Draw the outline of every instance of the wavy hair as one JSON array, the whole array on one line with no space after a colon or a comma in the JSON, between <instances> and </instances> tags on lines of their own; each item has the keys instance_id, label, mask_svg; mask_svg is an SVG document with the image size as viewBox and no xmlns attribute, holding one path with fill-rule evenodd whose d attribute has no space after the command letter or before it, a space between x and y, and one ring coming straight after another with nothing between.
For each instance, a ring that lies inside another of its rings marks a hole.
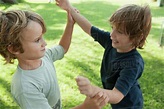
<instances>
[{"instance_id":1,"label":"wavy hair","mask_svg":"<svg viewBox=\"0 0 164 109\"><path fill-rule=\"evenodd\" d=\"M112 15L109 20L109 21L111 25L115 25L118 30L123 30L125 34L129 36L129 37L132 42L132 46L134 46L136 48L142 49L144 44L145 44L146 39L150 31L151 27L151 13L150 9L148 5L142 6L140 6L133 4L129 5L126 5L120 8L114 13Z\"/></svg>"},{"instance_id":2,"label":"wavy hair","mask_svg":"<svg viewBox=\"0 0 164 109\"><path fill-rule=\"evenodd\" d=\"M13 64L14 63L14 59L17 57L8 50L8 46L12 46L13 50L13 51L23 53L24 51L21 42L21 33L23 29L27 26L29 21L31 20L39 23L42 27L42 33L45 33L46 31L46 27L44 22L42 18L39 14L33 12L20 10L11 10L13 11L8 11L6 12L0 11L0 53L4 58L6 62L5 63L5 64L9 63Z\"/></svg>"}]
</instances>

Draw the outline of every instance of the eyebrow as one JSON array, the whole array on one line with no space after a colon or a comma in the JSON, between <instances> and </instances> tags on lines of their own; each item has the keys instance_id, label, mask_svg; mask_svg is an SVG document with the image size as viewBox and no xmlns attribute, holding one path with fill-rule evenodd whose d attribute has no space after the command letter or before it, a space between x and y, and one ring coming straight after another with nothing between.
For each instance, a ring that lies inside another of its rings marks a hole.
<instances>
[{"instance_id":1,"label":"eyebrow","mask_svg":"<svg viewBox=\"0 0 164 109\"><path fill-rule=\"evenodd\" d=\"M30 40L27 39L29 38L24 38L22 35L21 39L25 41L32 42L33 42L38 39L42 37L42 34Z\"/></svg>"}]
</instances>

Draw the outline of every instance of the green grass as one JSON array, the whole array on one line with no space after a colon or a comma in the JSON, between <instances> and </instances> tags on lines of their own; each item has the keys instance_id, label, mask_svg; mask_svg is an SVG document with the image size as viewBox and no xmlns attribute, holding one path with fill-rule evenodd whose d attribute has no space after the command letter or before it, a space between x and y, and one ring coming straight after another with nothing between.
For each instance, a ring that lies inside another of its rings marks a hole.
<instances>
[{"instance_id":1,"label":"green grass","mask_svg":"<svg viewBox=\"0 0 164 109\"><path fill-rule=\"evenodd\" d=\"M101 87L100 77L99 72L101 61L103 53L103 49L90 37L81 30L79 26L75 25L72 42L69 51L62 60L56 62L55 64L62 97L63 109L69 109L69 108L79 104L85 99L85 96L80 94L77 88L74 78L79 75L83 75L88 77L92 83ZM152 29L146 43L145 49L139 51L143 57L145 61L145 69L143 75L139 81L142 89L145 101L144 102L144 109L162 109L164 106L164 88L164 49L159 47L159 41L161 33L161 22L164 21L164 7L157 7L155 3L149 3L151 7L152 11L153 18L152 23ZM65 27L66 19L66 13L59 8L53 4L46 3L46 0L38 0L39 2L33 0L13 5L0 4L0 10L21 9L26 9L35 11L42 15L45 20L47 27L48 31L45 35L45 38L48 44L48 47L58 43ZM113 12L121 5L127 3L128 0L123 1L116 4L117 0L115 2L108 0L78 0L78 2L75 0L71 0L75 6L79 9L82 14L90 20L92 24L104 29L110 31L110 27L108 24L108 19L112 12ZM16 68L17 60L14 65L3 65L4 62L2 57L0 57L0 109L18 109L18 106L14 102L10 94L10 84L12 76ZM144 3L144 0L139 0L135 3ZM108 109L109 107L108 105L103 109Z\"/></svg>"}]
</instances>

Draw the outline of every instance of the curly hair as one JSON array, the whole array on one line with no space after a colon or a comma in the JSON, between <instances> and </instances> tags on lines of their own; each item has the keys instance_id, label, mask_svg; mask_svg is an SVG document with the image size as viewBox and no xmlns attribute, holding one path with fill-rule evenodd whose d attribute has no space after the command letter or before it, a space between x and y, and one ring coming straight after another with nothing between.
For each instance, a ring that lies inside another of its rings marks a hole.
<instances>
[{"instance_id":1,"label":"curly hair","mask_svg":"<svg viewBox=\"0 0 164 109\"><path fill-rule=\"evenodd\" d=\"M44 22L42 18L39 14L33 12L20 10L11 10L6 12L0 11L0 53L4 58L6 62L5 63L5 64L9 63L13 64L14 63L14 59L16 59L16 56L9 51L8 48L10 46L12 46L13 50L13 51L23 53L24 51L21 42L21 33L22 31L27 25L30 20L37 22L42 26L42 33L45 33L46 31L46 27Z\"/></svg>"},{"instance_id":2,"label":"curly hair","mask_svg":"<svg viewBox=\"0 0 164 109\"><path fill-rule=\"evenodd\" d=\"M148 5L142 6L140 6L133 4L129 5L125 5L125 6L120 8L114 13L112 15L109 20L109 21L111 25L115 25L118 30L123 30L125 34L129 36L129 37L132 42L132 46L134 46L136 48L142 49L144 44L145 44L146 39L150 31L151 27L151 13L150 9Z\"/></svg>"}]
</instances>

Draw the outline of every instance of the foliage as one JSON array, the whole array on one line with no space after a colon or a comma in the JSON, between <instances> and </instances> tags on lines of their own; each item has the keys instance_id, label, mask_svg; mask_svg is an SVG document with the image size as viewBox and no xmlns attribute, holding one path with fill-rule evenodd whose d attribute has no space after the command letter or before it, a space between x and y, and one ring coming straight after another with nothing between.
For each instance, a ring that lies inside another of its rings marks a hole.
<instances>
[{"instance_id":1,"label":"foliage","mask_svg":"<svg viewBox=\"0 0 164 109\"><path fill-rule=\"evenodd\" d=\"M0 4L1 3L14 4L24 2L24 0L0 0Z\"/></svg>"}]
</instances>

